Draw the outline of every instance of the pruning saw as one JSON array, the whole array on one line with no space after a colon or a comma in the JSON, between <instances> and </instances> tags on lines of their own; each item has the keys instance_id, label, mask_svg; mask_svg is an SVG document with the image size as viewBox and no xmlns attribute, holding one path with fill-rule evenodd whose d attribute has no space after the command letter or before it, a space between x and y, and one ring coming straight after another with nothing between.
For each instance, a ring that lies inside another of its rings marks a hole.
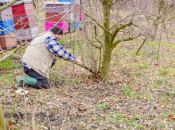
<instances>
[{"instance_id":1,"label":"pruning saw","mask_svg":"<svg viewBox=\"0 0 175 130\"><path fill-rule=\"evenodd\" d=\"M83 65L78 65L76 62L74 63L81 67L91 72L92 73L96 73L87 67Z\"/></svg>"}]
</instances>

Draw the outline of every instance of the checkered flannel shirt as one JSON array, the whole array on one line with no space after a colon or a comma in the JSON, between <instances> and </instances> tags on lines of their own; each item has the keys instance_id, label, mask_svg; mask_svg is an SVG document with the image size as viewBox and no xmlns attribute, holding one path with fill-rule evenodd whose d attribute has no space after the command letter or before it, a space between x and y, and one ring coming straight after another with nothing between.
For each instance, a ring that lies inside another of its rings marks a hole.
<instances>
[{"instance_id":1,"label":"checkered flannel shirt","mask_svg":"<svg viewBox=\"0 0 175 130\"><path fill-rule=\"evenodd\" d=\"M65 50L64 49L59 43L57 39L54 37L47 37L45 41L45 43L48 49L55 55L64 59L71 61L75 61L75 56L74 55L70 53Z\"/></svg>"}]
</instances>

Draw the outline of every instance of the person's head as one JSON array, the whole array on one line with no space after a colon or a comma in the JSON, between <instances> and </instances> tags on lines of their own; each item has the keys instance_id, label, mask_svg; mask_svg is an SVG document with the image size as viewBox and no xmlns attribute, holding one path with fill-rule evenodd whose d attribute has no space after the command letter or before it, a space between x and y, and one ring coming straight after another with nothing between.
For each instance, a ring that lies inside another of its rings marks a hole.
<instances>
[{"instance_id":1,"label":"person's head","mask_svg":"<svg viewBox=\"0 0 175 130\"><path fill-rule=\"evenodd\" d=\"M60 40L62 38L63 32L62 28L56 25L54 25L51 29L52 32L57 40Z\"/></svg>"}]
</instances>

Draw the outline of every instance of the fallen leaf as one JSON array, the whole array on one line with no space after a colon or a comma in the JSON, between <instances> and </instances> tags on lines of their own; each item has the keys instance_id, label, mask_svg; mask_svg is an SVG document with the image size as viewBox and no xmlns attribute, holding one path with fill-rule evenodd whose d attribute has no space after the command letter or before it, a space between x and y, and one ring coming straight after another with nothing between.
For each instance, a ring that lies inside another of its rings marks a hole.
<instances>
[{"instance_id":1,"label":"fallen leaf","mask_svg":"<svg viewBox=\"0 0 175 130\"><path fill-rule=\"evenodd\" d=\"M92 110L88 110L88 113L92 114L94 112Z\"/></svg>"},{"instance_id":2,"label":"fallen leaf","mask_svg":"<svg viewBox=\"0 0 175 130\"><path fill-rule=\"evenodd\" d=\"M85 106L81 105L78 109L80 111L85 111L83 112L87 111L87 108Z\"/></svg>"},{"instance_id":3,"label":"fallen leaf","mask_svg":"<svg viewBox=\"0 0 175 130\"><path fill-rule=\"evenodd\" d=\"M143 109L143 107L139 107L139 109Z\"/></svg>"},{"instance_id":4,"label":"fallen leaf","mask_svg":"<svg viewBox=\"0 0 175 130\"><path fill-rule=\"evenodd\" d=\"M128 115L124 115L128 118L130 118L130 116Z\"/></svg>"},{"instance_id":5,"label":"fallen leaf","mask_svg":"<svg viewBox=\"0 0 175 130\"><path fill-rule=\"evenodd\" d=\"M174 117L172 114L169 114L168 118L171 119L175 119L175 115Z\"/></svg>"},{"instance_id":6,"label":"fallen leaf","mask_svg":"<svg viewBox=\"0 0 175 130\"><path fill-rule=\"evenodd\" d=\"M162 103L166 106L168 105L166 103Z\"/></svg>"},{"instance_id":7,"label":"fallen leaf","mask_svg":"<svg viewBox=\"0 0 175 130\"><path fill-rule=\"evenodd\" d=\"M173 99L168 98L167 101L171 101Z\"/></svg>"},{"instance_id":8,"label":"fallen leaf","mask_svg":"<svg viewBox=\"0 0 175 130\"><path fill-rule=\"evenodd\" d=\"M11 129L16 130L17 130L17 127L12 124L12 122L10 122L8 127Z\"/></svg>"},{"instance_id":9,"label":"fallen leaf","mask_svg":"<svg viewBox=\"0 0 175 130\"><path fill-rule=\"evenodd\" d=\"M6 51L1 51L0 54L2 54Z\"/></svg>"},{"instance_id":10,"label":"fallen leaf","mask_svg":"<svg viewBox=\"0 0 175 130\"><path fill-rule=\"evenodd\" d=\"M133 92L135 89L131 89L133 88L129 89Z\"/></svg>"},{"instance_id":11,"label":"fallen leaf","mask_svg":"<svg viewBox=\"0 0 175 130\"><path fill-rule=\"evenodd\" d=\"M12 123L11 121L9 124L9 128L12 124Z\"/></svg>"},{"instance_id":12,"label":"fallen leaf","mask_svg":"<svg viewBox=\"0 0 175 130\"><path fill-rule=\"evenodd\" d=\"M96 119L92 119L92 121L96 121Z\"/></svg>"},{"instance_id":13,"label":"fallen leaf","mask_svg":"<svg viewBox=\"0 0 175 130\"><path fill-rule=\"evenodd\" d=\"M22 117L21 120L24 120L26 118ZM16 118L19 119L21 118Z\"/></svg>"},{"instance_id":14,"label":"fallen leaf","mask_svg":"<svg viewBox=\"0 0 175 130\"><path fill-rule=\"evenodd\" d=\"M99 125L99 122L95 122L96 125Z\"/></svg>"},{"instance_id":15,"label":"fallen leaf","mask_svg":"<svg viewBox=\"0 0 175 130\"><path fill-rule=\"evenodd\" d=\"M169 114L168 118L172 119L173 115Z\"/></svg>"}]
</instances>

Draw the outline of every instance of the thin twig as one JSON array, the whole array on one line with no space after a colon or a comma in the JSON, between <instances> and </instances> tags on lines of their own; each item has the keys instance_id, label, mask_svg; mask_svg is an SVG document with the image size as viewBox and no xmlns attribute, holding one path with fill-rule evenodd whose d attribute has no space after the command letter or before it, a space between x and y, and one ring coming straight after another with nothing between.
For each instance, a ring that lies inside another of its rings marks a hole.
<instances>
[{"instance_id":1,"label":"thin twig","mask_svg":"<svg viewBox=\"0 0 175 130\"><path fill-rule=\"evenodd\" d=\"M47 109L45 108L48 120L49 124L50 130L52 130L52 129L51 125L50 120Z\"/></svg>"}]
</instances>

